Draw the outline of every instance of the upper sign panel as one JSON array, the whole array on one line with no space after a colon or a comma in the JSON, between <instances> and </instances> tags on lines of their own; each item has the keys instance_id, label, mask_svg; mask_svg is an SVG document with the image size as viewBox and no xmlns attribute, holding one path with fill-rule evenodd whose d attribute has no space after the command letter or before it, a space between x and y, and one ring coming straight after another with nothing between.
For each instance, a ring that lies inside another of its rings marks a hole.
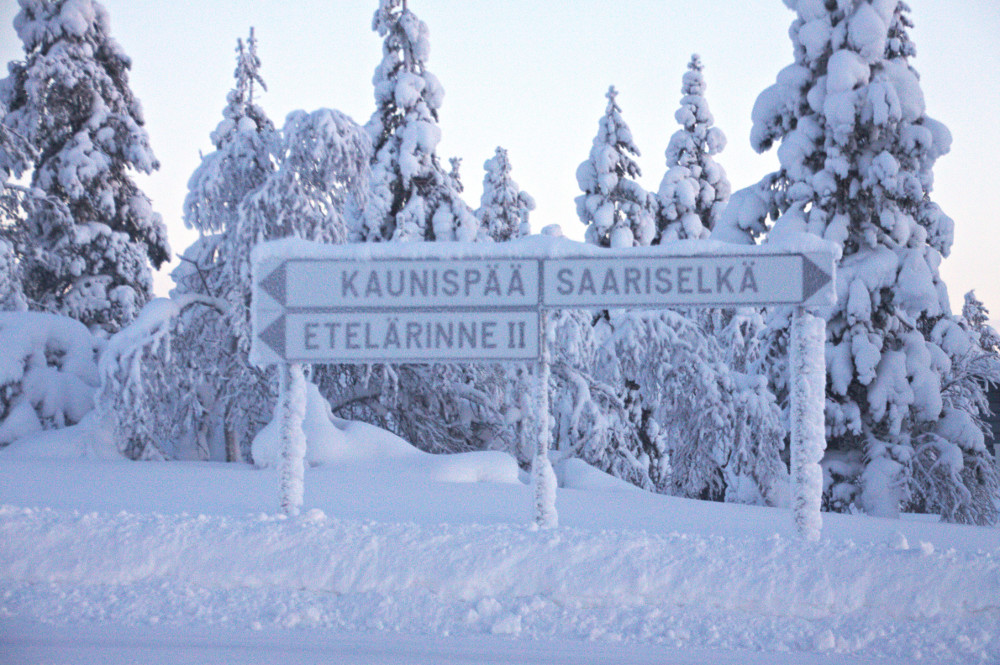
<instances>
[{"instance_id":1,"label":"upper sign panel","mask_svg":"<svg viewBox=\"0 0 1000 665\"><path fill-rule=\"evenodd\" d=\"M475 259L342 261L338 260L302 260L288 259L261 280L260 287L286 308L351 310L462 309L470 307L507 308L537 307L539 284L539 263L537 259L513 260L489 260Z\"/></svg>"},{"instance_id":2,"label":"upper sign panel","mask_svg":"<svg viewBox=\"0 0 1000 665\"><path fill-rule=\"evenodd\" d=\"M624 307L712 306L740 305L825 304L832 292L832 257L797 254L757 254L753 255L722 256L610 257L606 258L588 257L544 260L543 306L562 308L589 307L615 308Z\"/></svg>"}]
</instances>

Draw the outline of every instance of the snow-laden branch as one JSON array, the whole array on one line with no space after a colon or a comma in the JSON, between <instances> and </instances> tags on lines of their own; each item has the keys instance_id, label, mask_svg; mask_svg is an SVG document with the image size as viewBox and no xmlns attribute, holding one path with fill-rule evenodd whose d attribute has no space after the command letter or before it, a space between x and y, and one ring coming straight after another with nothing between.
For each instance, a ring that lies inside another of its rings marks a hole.
<instances>
[{"instance_id":1,"label":"snow-laden branch","mask_svg":"<svg viewBox=\"0 0 1000 665\"><path fill-rule=\"evenodd\" d=\"M198 368L173 362L170 352L170 340L185 312L195 306L209 307L223 317L229 313L225 300L200 294L185 294L174 298L159 298L147 303L133 323L110 338L98 364L100 385L95 398L95 406L102 432L125 455L132 458L164 458L162 442L166 433L178 424L163 421L169 418L169 410L159 406L168 399L169 392L184 392L189 382L180 374L197 372Z\"/></svg>"}]
</instances>

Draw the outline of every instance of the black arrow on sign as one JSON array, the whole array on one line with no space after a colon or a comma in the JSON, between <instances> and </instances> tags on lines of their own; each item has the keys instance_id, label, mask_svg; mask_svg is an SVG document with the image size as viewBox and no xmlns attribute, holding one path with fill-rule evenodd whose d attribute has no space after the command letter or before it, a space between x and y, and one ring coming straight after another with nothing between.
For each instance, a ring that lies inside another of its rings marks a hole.
<instances>
[{"instance_id":1,"label":"black arrow on sign","mask_svg":"<svg viewBox=\"0 0 1000 665\"><path fill-rule=\"evenodd\" d=\"M282 306L286 306L286 263L282 262L277 268L259 282L260 289L279 302Z\"/></svg>"},{"instance_id":2,"label":"black arrow on sign","mask_svg":"<svg viewBox=\"0 0 1000 665\"><path fill-rule=\"evenodd\" d=\"M277 319L261 333L259 335L259 339L282 358L286 357L286 339L285 335L286 331L286 317L282 315Z\"/></svg>"},{"instance_id":3,"label":"black arrow on sign","mask_svg":"<svg viewBox=\"0 0 1000 665\"><path fill-rule=\"evenodd\" d=\"M819 291L832 281L832 276L811 260L807 256L802 255L803 264L802 275L803 296L802 301L806 302Z\"/></svg>"}]
</instances>

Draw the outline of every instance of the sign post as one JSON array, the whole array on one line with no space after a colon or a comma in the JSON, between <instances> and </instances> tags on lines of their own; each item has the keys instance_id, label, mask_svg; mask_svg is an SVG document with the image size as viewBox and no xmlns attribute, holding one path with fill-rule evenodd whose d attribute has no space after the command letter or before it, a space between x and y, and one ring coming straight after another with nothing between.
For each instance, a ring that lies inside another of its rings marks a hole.
<instances>
[{"instance_id":1,"label":"sign post","mask_svg":"<svg viewBox=\"0 0 1000 665\"><path fill-rule=\"evenodd\" d=\"M825 348L826 328L824 319L814 315L803 307L797 307L793 315L790 344L791 386L790 400L791 422L791 471L793 486L793 514L798 534L806 540L815 541L819 539L822 524L821 501L823 479L820 465L825 449L825 425L824 414L825 392Z\"/></svg>"},{"instance_id":2,"label":"sign post","mask_svg":"<svg viewBox=\"0 0 1000 665\"><path fill-rule=\"evenodd\" d=\"M551 371L551 355L548 341L550 334L548 313L543 309L540 314L541 320L540 345L541 351L537 366L536 376L538 425L538 438L531 471L535 501L533 527L539 529L551 529L558 527L558 515L555 505L555 498L557 483L549 455L551 444L551 426L549 386Z\"/></svg>"},{"instance_id":3,"label":"sign post","mask_svg":"<svg viewBox=\"0 0 1000 665\"><path fill-rule=\"evenodd\" d=\"M807 310L835 303L833 252L819 240L807 250L784 251L774 247L736 247L707 243L700 247L705 253L683 254L666 247L602 249L560 238L535 238L494 245L437 243L367 245L318 245L293 241L266 243L254 251L252 362L259 365L278 364L286 367L287 387L294 396L302 363L348 363L525 362L536 359L539 409L538 440L532 471L535 487L535 525L540 528L556 527L555 477L550 463L548 309L638 309L783 305L795 307L792 335L792 471L795 484L795 520L802 537L819 538L821 477L818 464L825 446L823 423L825 377L823 320ZM289 478L302 477L296 452L282 453ZM292 431L294 427L294 398L280 412ZM283 507L301 505L301 492L282 502ZM283 445L294 446L294 436Z\"/></svg>"}]
</instances>

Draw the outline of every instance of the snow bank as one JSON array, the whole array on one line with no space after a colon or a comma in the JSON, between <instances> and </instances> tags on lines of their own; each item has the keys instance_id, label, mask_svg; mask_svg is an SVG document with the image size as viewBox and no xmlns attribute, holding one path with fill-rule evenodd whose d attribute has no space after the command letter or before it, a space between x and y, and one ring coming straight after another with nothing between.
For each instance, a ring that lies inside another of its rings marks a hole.
<instances>
[{"instance_id":1,"label":"snow bank","mask_svg":"<svg viewBox=\"0 0 1000 665\"><path fill-rule=\"evenodd\" d=\"M361 423L353 423L335 418L327 401L322 397L314 384L306 383L307 395L305 416L302 426L306 436L306 461L309 466L317 466L325 463L354 461L379 458L391 458L416 454L417 450L395 435L372 426L357 427ZM262 467L276 467L280 452L279 421L276 417L258 433L253 442L252 454L255 464ZM348 429L353 436L348 436Z\"/></svg>"},{"instance_id":2,"label":"snow bank","mask_svg":"<svg viewBox=\"0 0 1000 665\"><path fill-rule=\"evenodd\" d=\"M995 662L1000 656L1000 611L995 600L1000 589L1000 548L987 552L938 551L928 543L909 544L904 537L866 544L845 540L809 544L783 537L722 538L692 534L655 534L565 529L537 533L517 526L383 524L332 519L317 509L293 519L264 515L244 518L82 513L9 507L0 507L0 614L34 620L79 618L130 623L225 624L333 627L346 630L387 629L436 634L491 633L516 636L622 640L727 648L838 652L845 654Z\"/></svg>"}]
</instances>

